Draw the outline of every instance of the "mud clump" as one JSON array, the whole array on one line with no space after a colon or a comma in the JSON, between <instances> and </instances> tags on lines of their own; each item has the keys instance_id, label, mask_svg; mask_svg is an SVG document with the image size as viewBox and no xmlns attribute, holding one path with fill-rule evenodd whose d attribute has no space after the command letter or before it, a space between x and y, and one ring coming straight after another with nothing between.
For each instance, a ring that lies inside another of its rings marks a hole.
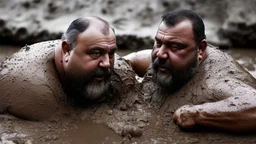
<instances>
[{"instance_id":1,"label":"mud clump","mask_svg":"<svg viewBox=\"0 0 256 144\"><path fill-rule=\"evenodd\" d=\"M122 131L121 135L123 136L134 137L138 137L142 136L142 131L139 127L132 125L125 125Z\"/></svg>"}]
</instances>

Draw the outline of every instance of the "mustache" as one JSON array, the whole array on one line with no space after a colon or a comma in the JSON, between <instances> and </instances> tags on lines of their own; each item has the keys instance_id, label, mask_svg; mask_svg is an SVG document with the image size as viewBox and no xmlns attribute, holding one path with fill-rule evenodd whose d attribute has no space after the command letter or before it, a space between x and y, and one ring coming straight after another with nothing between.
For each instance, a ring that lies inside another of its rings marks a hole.
<instances>
[{"instance_id":1,"label":"mustache","mask_svg":"<svg viewBox=\"0 0 256 144\"><path fill-rule=\"evenodd\" d=\"M100 68L97 69L92 73L92 77L100 77L109 78L111 76L112 72L110 69Z\"/></svg>"},{"instance_id":2,"label":"mustache","mask_svg":"<svg viewBox=\"0 0 256 144\"><path fill-rule=\"evenodd\" d=\"M173 71L173 68L171 64L166 60L162 60L158 58L157 58L153 61L152 66L153 64L153 69L157 70L160 66L161 67L170 70L168 71Z\"/></svg>"}]
</instances>

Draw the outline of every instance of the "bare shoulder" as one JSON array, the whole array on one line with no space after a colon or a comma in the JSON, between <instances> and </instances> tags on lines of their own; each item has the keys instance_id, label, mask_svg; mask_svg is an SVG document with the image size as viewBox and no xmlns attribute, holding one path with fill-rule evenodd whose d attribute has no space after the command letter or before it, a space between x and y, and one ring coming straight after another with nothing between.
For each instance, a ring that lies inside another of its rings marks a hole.
<instances>
[{"instance_id":1,"label":"bare shoulder","mask_svg":"<svg viewBox=\"0 0 256 144\"><path fill-rule=\"evenodd\" d=\"M195 76L194 81L198 82L197 86L203 90L200 92L205 94L206 101L216 101L228 98L234 96L251 95L255 92L256 86L256 82L255 78L251 75L240 65L231 56L215 47L212 46L207 48L208 52L207 57L199 67L199 73Z\"/></svg>"},{"instance_id":2,"label":"bare shoulder","mask_svg":"<svg viewBox=\"0 0 256 144\"><path fill-rule=\"evenodd\" d=\"M211 46L207 48L208 50L207 58L205 59L200 68L203 72L209 75L211 75L211 77L216 77L216 79L223 79L227 78L231 79L235 79L238 81L243 82L249 85L256 87L255 78L251 75L250 75L248 71L247 71L233 58L230 55L214 46L210 45Z\"/></svg>"},{"instance_id":3,"label":"bare shoulder","mask_svg":"<svg viewBox=\"0 0 256 144\"><path fill-rule=\"evenodd\" d=\"M32 45L23 47L20 51L16 53L11 57L2 62L0 66L0 83L1 81L0 90L1 92L0 97L2 100L0 103L0 111L6 111L16 116L28 119L41 119L45 117L49 114L51 114L52 110L55 109L58 104L57 98L62 92L60 84L57 77L53 62L54 54L54 47L57 42L43 42ZM47 115L45 111L49 112Z\"/></svg>"}]
</instances>

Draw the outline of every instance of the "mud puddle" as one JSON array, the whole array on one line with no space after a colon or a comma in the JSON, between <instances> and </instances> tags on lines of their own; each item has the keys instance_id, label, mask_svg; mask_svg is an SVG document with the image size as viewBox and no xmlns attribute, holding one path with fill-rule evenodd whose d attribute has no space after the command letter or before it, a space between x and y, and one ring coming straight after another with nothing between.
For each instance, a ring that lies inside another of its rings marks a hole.
<instances>
[{"instance_id":1,"label":"mud puddle","mask_svg":"<svg viewBox=\"0 0 256 144\"><path fill-rule=\"evenodd\" d=\"M122 143L123 139L122 137L117 134L112 130L106 126L102 124L97 124L90 120L85 120L87 121L80 121L74 122L74 126L73 128L66 131L62 134L60 135L60 139L62 139L62 141L67 143L82 144L89 143L87 144L98 143Z\"/></svg>"}]
</instances>

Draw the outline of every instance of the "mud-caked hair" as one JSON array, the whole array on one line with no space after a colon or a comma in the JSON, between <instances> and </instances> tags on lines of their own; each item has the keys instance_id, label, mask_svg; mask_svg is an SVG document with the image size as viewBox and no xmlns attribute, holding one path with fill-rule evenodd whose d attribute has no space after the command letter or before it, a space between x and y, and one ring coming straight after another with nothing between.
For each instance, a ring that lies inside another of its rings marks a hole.
<instances>
[{"instance_id":1,"label":"mud-caked hair","mask_svg":"<svg viewBox=\"0 0 256 144\"><path fill-rule=\"evenodd\" d=\"M187 19L188 20L190 20L192 24L195 41L195 42L197 45L204 39L206 39L205 31L205 27L203 22L202 20L197 14L190 10L177 10L179 11L169 12L167 13L162 16L162 23L163 21L165 25L169 27L171 26L173 27L180 22Z\"/></svg>"}]
</instances>

